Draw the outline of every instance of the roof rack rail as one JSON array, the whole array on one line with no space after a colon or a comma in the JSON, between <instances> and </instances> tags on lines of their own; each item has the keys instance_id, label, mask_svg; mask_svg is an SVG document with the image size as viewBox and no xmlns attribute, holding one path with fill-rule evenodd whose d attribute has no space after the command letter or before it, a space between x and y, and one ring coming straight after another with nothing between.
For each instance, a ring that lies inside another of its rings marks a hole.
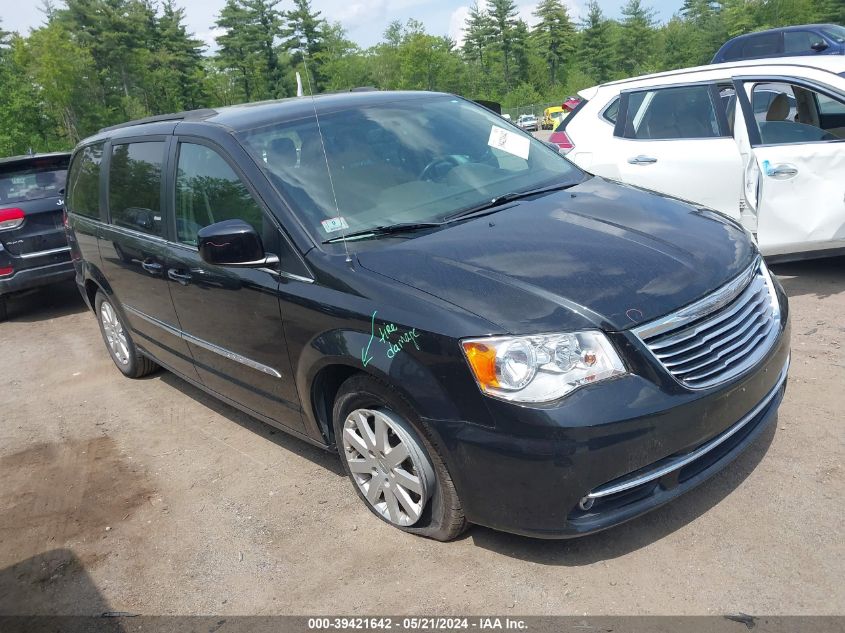
<instances>
[{"instance_id":1,"label":"roof rack rail","mask_svg":"<svg viewBox=\"0 0 845 633\"><path fill-rule=\"evenodd\" d=\"M134 120L99 129L99 133L107 132L123 128L152 123L167 121L180 121L201 120L217 114L217 110L206 108L167 114L157 115Z\"/></svg>"}]
</instances>

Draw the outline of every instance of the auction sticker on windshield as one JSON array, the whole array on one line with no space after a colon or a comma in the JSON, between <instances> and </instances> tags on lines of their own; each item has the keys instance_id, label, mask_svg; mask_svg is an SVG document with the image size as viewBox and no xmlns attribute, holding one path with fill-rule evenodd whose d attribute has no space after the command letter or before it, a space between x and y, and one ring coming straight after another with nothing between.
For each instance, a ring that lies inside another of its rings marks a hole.
<instances>
[{"instance_id":1,"label":"auction sticker on windshield","mask_svg":"<svg viewBox=\"0 0 845 633\"><path fill-rule=\"evenodd\" d=\"M528 159L530 147L530 142L529 138L503 128L493 125L487 145L494 148L499 149L526 160Z\"/></svg>"},{"instance_id":2,"label":"auction sticker on windshield","mask_svg":"<svg viewBox=\"0 0 845 633\"><path fill-rule=\"evenodd\" d=\"M333 218L322 220L321 224L324 230L328 233L334 232L345 229L350 228L344 217L339 216Z\"/></svg>"}]
</instances>

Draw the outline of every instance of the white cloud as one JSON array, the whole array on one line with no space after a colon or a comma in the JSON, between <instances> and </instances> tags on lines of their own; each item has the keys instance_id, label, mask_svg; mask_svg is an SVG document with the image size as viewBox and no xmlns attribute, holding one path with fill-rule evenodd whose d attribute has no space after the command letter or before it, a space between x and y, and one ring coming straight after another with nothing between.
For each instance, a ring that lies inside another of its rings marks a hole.
<instances>
[{"instance_id":1,"label":"white cloud","mask_svg":"<svg viewBox=\"0 0 845 633\"><path fill-rule=\"evenodd\" d=\"M460 6L451 13L449 20L448 35L456 42L458 47L462 47L465 38L464 27L470 10L468 6Z\"/></svg>"}]
</instances>

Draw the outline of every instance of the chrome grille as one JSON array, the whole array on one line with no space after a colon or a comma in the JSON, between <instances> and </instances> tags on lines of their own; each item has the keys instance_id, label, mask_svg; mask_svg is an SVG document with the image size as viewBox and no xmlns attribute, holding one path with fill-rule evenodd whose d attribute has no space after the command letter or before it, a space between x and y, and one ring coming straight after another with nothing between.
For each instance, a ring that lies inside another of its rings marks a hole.
<instances>
[{"instance_id":1,"label":"chrome grille","mask_svg":"<svg viewBox=\"0 0 845 633\"><path fill-rule=\"evenodd\" d=\"M637 328L634 331L668 372L683 385L693 389L704 389L732 379L755 365L771 347L780 329L780 309L770 274L760 259L745 272L709 296L677 312Z\"/></svg>"}]
</instances>

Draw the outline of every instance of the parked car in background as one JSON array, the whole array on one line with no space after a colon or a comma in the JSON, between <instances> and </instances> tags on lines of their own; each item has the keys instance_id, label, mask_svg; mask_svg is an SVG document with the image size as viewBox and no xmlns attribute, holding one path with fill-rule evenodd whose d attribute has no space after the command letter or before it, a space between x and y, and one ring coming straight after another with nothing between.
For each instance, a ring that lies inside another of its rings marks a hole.
<instances>
[{"instance_id":1,"label":"parked car in background","mask_svg":"<svg viewBox=\"0 0 845 633\"><path fill-rule=\"evenodd\" d=\"M542 129L547 130L551 130L555 128L558 123L568 112L561 106L552 106L545 109L542 121Z\"/></svg>"},{"instance_id":2,"label":"parked car in background","mask_svg":"<svg viewBox=\"0 0 845 633\"><path fill-rule=\"evenodd\" d=\"M73 268L62 222L63 193L70 152L18 156L0 159L0 321L7 317L7 299L16 293L73 278Z\"/></svg>"},{"instance_id":3,"label":"parked car in background","mask_svg":"<svg viewBox=\"0 0 845 633\"><path fill-rule=\"evenodd\" d=\"M591 172L689 200L739 220L757 239L763 255L785 259L845 253L845 57L826 56L806 59L785 58L738 62L673 71L610 83L585 90L581 94L588 102L563 122L571 160Z\"/></svg>"},{"instance_id":4,"label":"parked car in background","mask_svg":"<svg viewBox=\"0 0 845 633\"><path fill-rule=\"evenodd\" d=\"M783 27L741 35L729 40L717 51L711 63L719 63L751 59L811 55L845 55L845 27L835 24L816 24Z\"/></svg>"},{"instance_id":5,"label":"parked car in background","mask_svg":"<svg viewBox=\"0 0 845 633\"><path fill-rule=\"evenodd\" d=\"M520 128L526 131L539 131L539 122L536 116L529 114L525 114L519 116L516 123Z\"/></svg>"},{"instance_id":6,"label":"parked car in background","mask_svg":"<svg viewBox=\"0 0 845 633\"><path fill-rule=\"evenodd\" d=\"M441 540L456 537L470 522L545 538L577 536L610 527L672 500L722 469L773 421L783 394L790 356L787 298L742 227L719 214L588 174L487 109L450 94L374 92L325 95L178 114L107 129L78 145L69 170L68 229L80 291L96 314L108 352L123 375L140 378L162 364L199 388L307 441L337 451L352 486L371 513L398 529Z\"/></svg>"}]
</instances>

